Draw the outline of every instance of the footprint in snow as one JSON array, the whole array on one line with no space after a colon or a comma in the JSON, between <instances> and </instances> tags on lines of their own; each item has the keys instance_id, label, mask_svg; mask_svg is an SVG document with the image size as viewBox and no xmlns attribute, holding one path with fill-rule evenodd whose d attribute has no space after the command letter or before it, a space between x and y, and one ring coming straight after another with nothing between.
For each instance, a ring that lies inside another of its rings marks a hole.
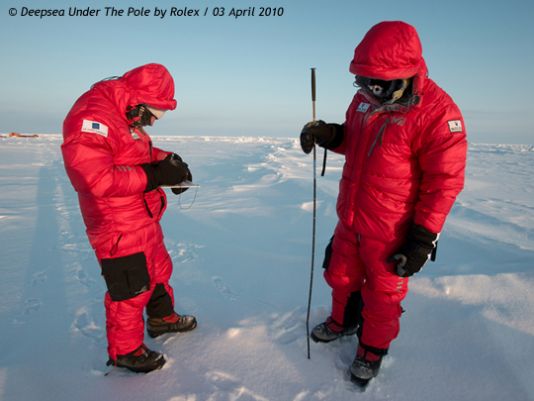
<instances>
[{"instance_id":1,"label":"footprint in snow","mask_svg":"<svg viewBox=\"0 0 534 401\"><path fill-rule=\"evenodd\" d=\"M203 248L203 246L198 244L183 242L169 242L168 247L168 252L172 259L173 263L177 264L180 263L187 263L192 261L198 258L197 250Z\"/></svg>"},{"instance_id":2,"label":"footprint in snow","mask_svg":"<svg viewBox=\"0 0 534 401\"><path fill-rule=\"evenodd\" d=\"M24 303L24 314L28 315L29 314L39 311L40 308L42 304L41 300L34 298L29 298L31 299L27 299Z\"/></svg>"},{"instance_id":3,"label":"footprint in snow","mask_svg":"<svg viewBox=\"0 0 534 401\"><path fill-rule=\"evenodd\" d=\"M236 294L233 293L220 277L216 276L213 276L212 279L214 285L219 292L225 297L234 302L237 298Z\"/></svg>"},{"instance_id":4,"label":"footprint in snow","mask_svg":"<svg viewBox=\"0 0 534 401\"><path fill-rule=\"evenodd\" d=\"M90 284L90 280L87 274L82 270L78 270L76 274L76 277L79 282L83 285L85 286L89 286Z\"/></svg>"},{"instance_id":5,"label":"footprint in snow","mask_svg":"<svg viewBox=\"0 0 534 401\"><path fill-rule=\"evenodd\" d=\"M89 277L89 276L81 266L78 266L74 269L75 273L75 277L83 286L88 287L95 281Z\"/></svg>"},{"instance_id":6,"label":"footprint in snow","mask_svg":"<svg viewBox=\"0 0 534 401\"><path fill-rule=\"evenodd\" d=\"M104 337L104 332L102 328L96 324L94 320L90 316L88 312L85 308L81 308L76 314L76 316L71 326L73 331L82 333L86 337L98 342Z\"/></svg>"},{"instance_id":7,"label":"footprint in snow","mask_svg":"<svg viewBox=\"0 0 534 401\"><path fill-rule=\"evenodd\" d=\"M224 399L230 399L236 401L268 401L268 399L246 388L238 379L227 373L219 371L213 371L206 373L206 377L211 384L215 387L215 392L207 399L220 399L224 392L228 397L225 396Z\"/></svg>"},{"instance_id":8,"label":"footprint in snow","mask_svg":"<svg viewBox=\"0 0 534 401\"><path fill-rule=\"evenodd\" d=\"M276 314L272 315L271 320L272 335L275 341L281 344L290 344L300 339L304 339L306 335L305 330L305 310L302 308L298 308L290 312L282 314Z\"/></svg>"},{"instance_id":9,"label":"footprint in snow","mask_svg":"<svg viewBox=\"0 0 534 401\"><path fill-rule=\"evenodd\" d=\"M42 272L37 272L32 275L31 284L33 286L43 283L47 280L47 276L46 271L40 271Z\"/></svg>"}]
</instances>

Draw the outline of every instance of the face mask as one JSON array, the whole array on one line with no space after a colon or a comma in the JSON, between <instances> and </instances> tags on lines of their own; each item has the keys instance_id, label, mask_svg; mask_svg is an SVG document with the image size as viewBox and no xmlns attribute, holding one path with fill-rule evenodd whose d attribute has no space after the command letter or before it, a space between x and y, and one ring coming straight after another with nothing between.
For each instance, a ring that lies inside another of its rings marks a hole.
<instances>
[{"instance_id":1,"label":"face mask","mask_svg":"<svg viewBox=\"0 0 534 401\"><path fill-rule=\"evenodd\" d=\"M365 90L382 103L392 103L401 98L408 87L410 82L410 79L398 79L389 81L357 76L355 78L355 85Z\"/></svg>"},{"instance_id":2,"label":"face mask","mask_svg":"<svg viewBox=\"0 0 534 401\"><path fill-rule=\"evenodd\" d=\"M138 127L151 126L153 123L153 118L158 120L158 117L153 114L148 107L144 104L140 104L134 107L130 106L129 105L126 112L126 116L129 122L132 127Z\"/></svg>"}]
</instances>

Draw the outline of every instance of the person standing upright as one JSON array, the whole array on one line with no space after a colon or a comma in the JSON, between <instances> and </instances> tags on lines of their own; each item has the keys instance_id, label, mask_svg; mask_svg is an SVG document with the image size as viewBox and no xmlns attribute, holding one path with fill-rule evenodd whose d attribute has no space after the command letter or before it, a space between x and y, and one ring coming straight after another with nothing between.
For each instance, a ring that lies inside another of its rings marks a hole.
<instances>
[{"instance_id":1,"label":"person standing upright","mask_svg":"<svg viewBox=\"0 0 534 401\"><path fill-rule=\"evenodd\" d=\"M308 154L316 144L344 155L345 160L337 202L338 222L325 256L325 280L332 289L332 309L329 318L312 330L311 338L317 342L329 342L346 335L358 334L359 340L355 358L350 368L351 379L363 387L378 374L382 359L399 333L399 322L402 311L401 302L407 294L409 277L418 272L435 251L438 237L456 198L463 188L467 146L465 126L461 112L449 95L427 76L427 70L418 33L414 27L402 21L384 21L373 26L356 48L350 69L359 88L347 110L345 123L339 124L316 121L305 125L299 137L303 151Z\"/></svg>"}]
</instances>

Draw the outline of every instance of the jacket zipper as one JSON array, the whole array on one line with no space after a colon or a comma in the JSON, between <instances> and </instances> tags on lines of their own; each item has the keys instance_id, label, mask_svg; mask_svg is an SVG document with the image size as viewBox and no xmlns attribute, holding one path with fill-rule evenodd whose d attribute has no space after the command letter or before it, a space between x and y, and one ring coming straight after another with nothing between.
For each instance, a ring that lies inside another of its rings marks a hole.
<instances>
[{"instance_id":1,"label":"jacket zipper","mask_svg":"<svg viewBox=\"0 0 534 401\"><path fill-rule=\"evenodd\" d=\"M143 201L147 212L150 218L153 218L153 215L149 208L149 206L147 202L145 196L144 198L144 193L143 195Z\"/></svg>"},{"instance_id":2,"label":"jacket zipper","mask_svg":"<svg viewBox=\"0 0 534 401\"><path fill-rule=\"evenodd\" d=\"M370 157L378 141L380 141L380 144L382 144L382 140L386 127L388 124L390 120L389 116L384 122L380 128L368 152L367 156Z\"/></svg>"},{"instance_id":3,"label":"jacket zipper","mask_svg":"<svg viewBox=\"0 0 534 401\"><path fill-rule=\"evenodd\" d=\"M120 242L122 238L122 234L119 234L119 235L115 243L112 247L110 251L110 256L112 256L117 252L119 243Z\"/></svg>"},{"instance_id":4,"label":"jacket zipper","mask_svg":"<svg viewBox=\"0 0 534 401\"><path fill-rule=\"evenodd\" d=\"M165 199L163 195L160 196L160 201L161 203L160 208L159 215L161 215L163 210L165 206Z\"/></svg>"}]
</instances>

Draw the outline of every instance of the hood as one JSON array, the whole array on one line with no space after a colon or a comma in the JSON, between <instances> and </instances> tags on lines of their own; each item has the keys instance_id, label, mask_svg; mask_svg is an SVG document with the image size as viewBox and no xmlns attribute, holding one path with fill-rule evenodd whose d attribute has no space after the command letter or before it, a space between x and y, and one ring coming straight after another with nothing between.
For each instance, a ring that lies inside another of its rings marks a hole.
<instances>
[{"instance_id":1,"label":"hood","mask_svg":"<svg viewBox=\"0 0 534 401\"><path fill-rule=\"evenodd\" d=\"M166 68L163 65L151 63L138 67L124 74L119 80L123 82L128 89L130 96L130 100L129 105L133 106L143 103L158 109L165 110L174 110L176 107L176 101L174 98L174 82L172 77Z\"/></svg>"},{"instance_id":2,"label":"hood","mask_svg":"<svg viewBox=\"0 0 534 401\"><path fill-rule=\"evenodd\" d=\"M174 97L174 82L172 77L168 71L163 65L152 63L135 68L127 72L123 76L113 79L100 81L93 85L92 90L99 92L110 100L116 107L121 116L126 120L125 113L129 106L134 107L139 104L145 104L154 108L162 110L175 110L177 103Z\"/></svg>"},{"instance_id":3,"label":"hood","mask_svg":"<svg viewBox=\"0 0 534 401\"><path fill-rule=\"evenodd\" d=\"M413 26L401 21L384 21L373 26L367 33L355 49L354 57L350 64L350 72L360 76L384 80L401 79L415 77L413 85L414 93L420 93L427 73L426 65L422 55L422 46L417 31Z\"/></svg>"}]
</instances>

